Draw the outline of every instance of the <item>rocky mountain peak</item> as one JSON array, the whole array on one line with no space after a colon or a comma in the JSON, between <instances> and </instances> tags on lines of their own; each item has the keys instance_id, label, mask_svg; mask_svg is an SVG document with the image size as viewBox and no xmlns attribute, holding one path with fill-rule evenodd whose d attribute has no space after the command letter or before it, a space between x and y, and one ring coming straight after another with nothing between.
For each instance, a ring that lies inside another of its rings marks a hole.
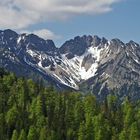
<instances>
[{"instance_id":1,"label":"rocky mountain peak","mask_svg":"<svg viewBox=\"0 0 140 140\"><path fill-rule=\"evenodd\" d=\"M73 39L66 41L60 48L60 50L59 48L61 54L66 54L68 59L70 59L74 57L75 55L80 56L84 54L86 50L90 47L96 47L100 45L98 44L103 44L107 43L107 40L104 38L102 38L102 39L97 36L93 36L93 37L90 35L87 36L85 35L81 37L79 36L78 36Z\"/></svg>"},{"instance_id":2,"label":"rocky mountain peak","mask_svg":"<svg viewBox=\"0 0 140 140\"><path fill-rule=\"evenodd\" d=\"M56 50L56 48L54 42L51 40L47 40L47 41L41 38L34 34L22 34L18 36L17 43L19 47L19 45L23 48L39 51L48 52L52 51L50 52L52 52Z\"/></svg>"},{"instance_id":3,"label":"rocky mountain peak","mask_svg":"<svg viewBox=\"0 0 140 140\"><path fill-rule=\"evenodd\" d=\"M101 43L101 38L100 38L96 35L94 36L93 37L92 45L96 47Z\"/></svg>"},{"instance_id":4,"label":"rocky mountain peak","mask_svg":"<svg viewBox=\"0 0 140 140\"><path fill-rule=\"evenodd\" d=\"M91 45L92 39L90 36L81 36L83 37L78 36L76 37L75 38L65 42L60 48L60 50L59 48L61 54L66 54L69 59L73 58L75 55L80 56L84 53L87 48Z\"/></svg>"},{"instance_id":5,"label":"rocky mountain peak","mask_svg":"<svg viewBox=\"0 0 140 140\"><path fill-rule=\"evenodd\" d=\"M136 47L140 46L139 44L132 40L131 40L125 45L131 45Z\"/></svg>"},{"instance_id":6,"label":"rocky mountain peak","mask_svg":"<svg viewBox=\"0 0 140 140\"><path fill-rule=\"evenodd\" d=\"M102 45L108 43L108 40L106 38L102 37L101 42Z\"/></svg>"},{"instance_id":7,"label":"rocky mountain peak","mask_svg":"<svg viewBox=\"0 0 140 140\"><path fill-rule=\"evenodd\" d=\"M116 38L111 40L111 44L115 46L124 46L126 44L124 43L120 40L121 39Z\"/></svg>"},{"instance_id":8,"label":"rocky mountain peak","mask_svg":"<svg viewBox=\"0 0 140 140\"><path fill-rule=\"evenodd\" d=\"M6 37L17 37L18 35L16 32L10 29L7 29L3 31L3 33L5 36Z\"/></svg>"}]
</instances>

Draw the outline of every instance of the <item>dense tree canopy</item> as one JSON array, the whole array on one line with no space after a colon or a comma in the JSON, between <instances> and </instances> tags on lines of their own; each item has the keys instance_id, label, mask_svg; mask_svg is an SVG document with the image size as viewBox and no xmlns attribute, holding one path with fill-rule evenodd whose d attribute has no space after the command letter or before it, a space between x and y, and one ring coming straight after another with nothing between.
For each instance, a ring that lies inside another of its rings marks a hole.
<instances>
[{"instance_id":1,"label":"dense tree canopy","mask_svg":"<svg viewBox=\"0 0 140 140\"><path fill-rule=\"evenodd\" d=\"M51 87L49 88L45 88L40 85L35 84L32 80L26 80L23 78L17 78L14 74L10 73L0 70L0 140L140 140L140 102L130 102L127 98L122 104L118 104L118 99L110 94L104 102L99 103L93 95L82 96L82 94L74 92L68 92L59 93Z\"/></svg>"}]
</instances>

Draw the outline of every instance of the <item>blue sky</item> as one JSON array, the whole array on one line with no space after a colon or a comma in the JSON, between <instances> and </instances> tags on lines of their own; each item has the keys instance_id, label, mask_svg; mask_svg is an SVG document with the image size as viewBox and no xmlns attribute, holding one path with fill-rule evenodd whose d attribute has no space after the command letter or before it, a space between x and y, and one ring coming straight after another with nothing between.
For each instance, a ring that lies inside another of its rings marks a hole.
<instances>
[{"instance_id":1,"label":"blue sky","mask_svg":"<svg viewBox=\"0 0 140 140\"><path fill-rule=\"evenodd\" d=\"M63 39L64 40L72 38L77 35L89 34L93 35L97 35L101 37L103 36L109 39L116 38L120 38L122 41L127 42L130 40L134 40L138 42L140 42L140 29L139 31L140 25L140 1L138 0L129 0L121 2L113 6L113 10L110 12L99 15L92 16L88 15L86 16L82 16L76 17L65 22L53 22L47 23L47 25L48 28L53 31L57 34L59 34L63 36L62 40L57 40L58 45L59 44L63 43ZM40 25L44 27L46 26L46 24L45 24Z\"/></svg>"},{"instance_id":2,"label":"blue sky","mask_svg":"<svg viewBox=\"0 0 140 140\"><path fill-rule=\"evenodd\" d=\"M39 1L45 4L43 5L40 4L39 6L36 0L36 7L30 7L30 2L33 2L33 0L29 0L26 4L25 0L21 3L17 2L17 0L13 3L9 0L4 0L8 2L4 4L0 1L0 11L2 14L4 10L10 7L4 6L8 3L10 6L12 14L9 15L10 18L6 20L10 22L7 23L1 19L0 24L1 29L11 28L19 32L32 32L37 34L45 38L50 38L54 40L57 46L59 46L67 40L73 38L78 35L97 35L101 37L106 37L107 39L118 38L127 43L129 40L133 40L139 43L140 41L140 33L139 29L140 25L140 1L138 0L97 0L86 0L92 3L90 7L85 0L76 0L80 2L74 2L74 0L68 1L70 0L52 0L52 3L44 0ZM56 9L56 11L52 10L44 11L39 10L45 8L46 10L47 6ZM82 11L82 3L87 5ZM71 6L69 11L65 8L70 5ZM18 9L21 12L17 12ZM35 14L37 16L31 16ZM16 23L13 23L15 19ZM8 12L4 14L9 14ZM46 13L48 13L48 17ZM1 17L2 19L2 15L0 15ZM9 20L13 20L12 22ZM17 26L15 26L16 24L17 22ZM46 4L46 7L44 6ZM58 4L59 1L59 6Z\"/></svg>"}]
</instances>

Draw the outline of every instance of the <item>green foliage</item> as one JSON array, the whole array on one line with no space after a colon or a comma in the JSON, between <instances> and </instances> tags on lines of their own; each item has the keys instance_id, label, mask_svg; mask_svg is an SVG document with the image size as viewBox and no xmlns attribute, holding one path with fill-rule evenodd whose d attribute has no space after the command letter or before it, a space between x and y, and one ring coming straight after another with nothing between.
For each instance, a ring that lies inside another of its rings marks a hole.
<instances>
[{"instance_id":1,"label":"green foliage","mask_svg":"<svg viewBox=\"0 0 140 140\"><path fill-rule=\"evenodd\" d=\"M79 129L78 136L78 140L85 140L85 129L84 122L80 124Z\"/></svg>"},{"instance_id":2,"label":"green foliage","mask_svg":"<svg viewBox=\"0 0 140 140\"><path fill-rule=\"evenodd\" d=\"M129 139L132 140L139 140L140 136L140 132L139 131L137 122L135 122L131 124L130 131Z\"/></svg>"},{"instance_id":3,"label":"green foliage","mask_svg":"<svg viewBox=\"0 0 140 140\"><path fill-rule=\"evenodd\" d=\"M18 140L18 134L16 130L14 130L12 136L11 140Z\"/></svg>"},{"instance_id":4,"label":"green foliage","mask_svg":"<svg viewBox=\"0 0 140 140\"><path fill-rule=\"evenodd\" d=\"M39 136L39 140L47 140L47 132L45 127L44 127L42 128L41 128Z\"/></svg>"},{"instance_id":5,"label":"green foliage","mask_svg":"<svg viewBox=\"0 0 140 140\"><path fill-rule=\"evenodd\" d=\"M18 140L26 140L26 134L24 130L25 129L22 129L19 137Z\"/></svg>"},{"instance_id":6,"label":"green foliage","mask_svg":"<svg viewBox=\"0 0 140 140\"><path fill-rule=\"evenodd\" d=\"M17 78L14 74L5 72L2 70L0 70L0 140L140 140L140 102L130 102L127 98L121 105L115 96L108 96L105 102L99 103L94 96L90 95L84 96L79 93L75 92L71 92L59 93L52 88L53 87L47 88L43 87L42 84L37 85L31 80L26 80L23 78Z\"/></svg>"},{"instance_id":7,"label":"green foliage","mask_svg":"<svg viewBox=\"0 0 140 140\"><path fill-rule=\"evenodd\" d=\"M34 126L30 126L27 138L27 140L37 140L37 136L35 127Z\"/></svg>"}]
</instances>

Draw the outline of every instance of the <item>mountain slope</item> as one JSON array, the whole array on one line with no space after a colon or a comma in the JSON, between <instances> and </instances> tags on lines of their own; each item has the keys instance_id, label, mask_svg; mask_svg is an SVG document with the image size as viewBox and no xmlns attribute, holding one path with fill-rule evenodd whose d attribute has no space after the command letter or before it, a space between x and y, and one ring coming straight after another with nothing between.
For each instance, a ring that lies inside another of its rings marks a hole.
<instances>
[{"instance_id":1,"label":"mountain slope","mask_svg":"<svg viewBox=\"0 0 140 140\"><path fill-rule=\"evenodd\" d=\"M113 39L110 41L104 38L100 38L97 36L85 36L80 37L78 36L73 39L65 42L60 48L56 48L52 40L44 40L33 34L18 34L11 30L6 30L4 31L0 31L0 67L4 67L9 70L14 72L18 75L26 76L27 77L31 77L36 80L39 77L48 83L54 84L56 86L61 89L71 88L77 90L84 91L82 92L86 93L90 92L95 94L98 98L104 98L111 90L117 90L118 96L123 97L126 95L135 98L140 98L139 94L140 88L139 89L140 83L140 45L132 41L126 44L118 39Z\"/></svg>"}]
</instances>

